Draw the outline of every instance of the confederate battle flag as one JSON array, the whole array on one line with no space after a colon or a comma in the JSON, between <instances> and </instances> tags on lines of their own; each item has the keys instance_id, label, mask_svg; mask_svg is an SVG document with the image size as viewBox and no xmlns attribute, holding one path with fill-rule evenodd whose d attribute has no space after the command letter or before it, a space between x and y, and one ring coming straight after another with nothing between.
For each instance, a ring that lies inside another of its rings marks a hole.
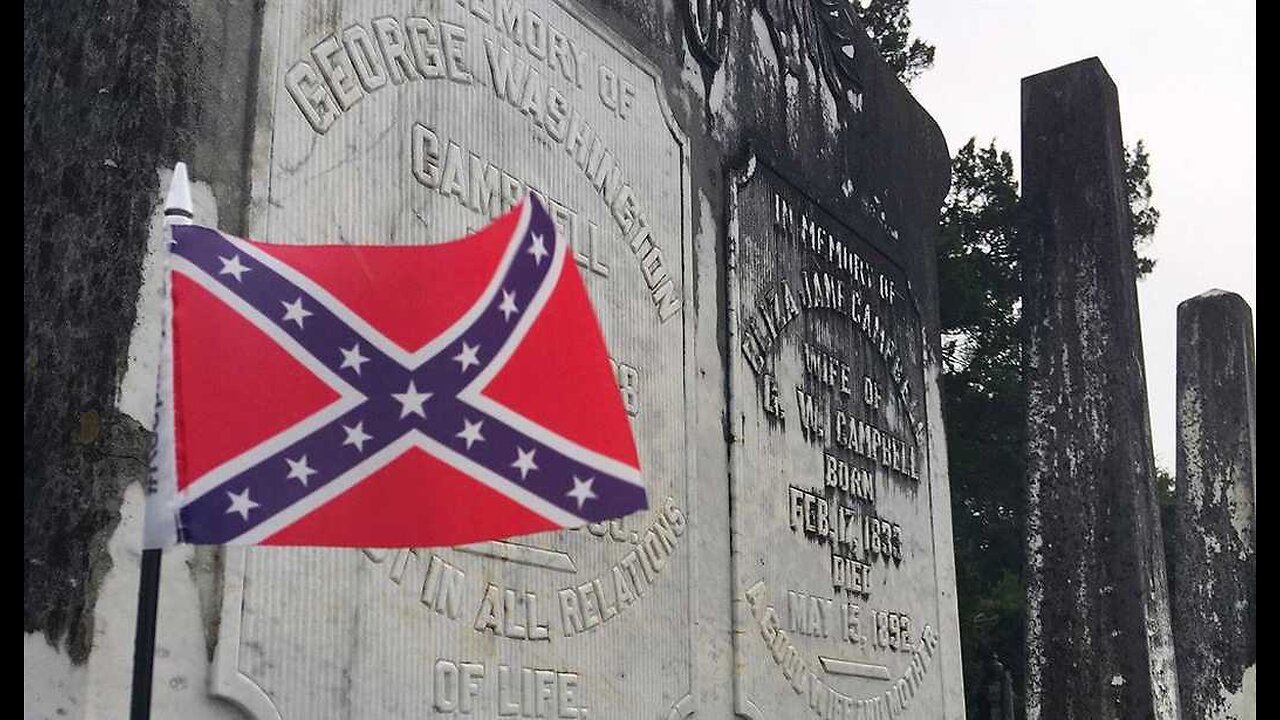
<instances>
[{"instance_id":1,"label":"confederate battle flag","mask_svg":"<svg viewBox=\"0 0 1280 720\"><path fill-rule=\"evenodd\" d=\"M621 516L648 507L634 442L592 306L567 246L539 201L533 195L474 235L443 244L407 247L352 245L288 246L247 241L194 225L174 226L170 248L166 325L159 384L157 431L145 545L154 548L177 543L398 547L452 545L568 527Z\"/></svg>"}]
</instances>

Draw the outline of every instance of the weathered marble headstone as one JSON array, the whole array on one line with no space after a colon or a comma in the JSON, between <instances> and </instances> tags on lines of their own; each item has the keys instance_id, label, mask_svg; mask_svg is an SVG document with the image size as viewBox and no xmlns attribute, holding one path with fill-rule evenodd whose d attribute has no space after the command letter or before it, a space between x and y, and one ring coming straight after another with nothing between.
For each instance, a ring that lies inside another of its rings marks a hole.
<instances>
[{"instance_id":1,"label":"weathered marble headstone","mask_svg":"<svg viewBox=\"0 0 1280 720\"><path fill-rule=\"evenodd\" d=\"M603 325L622 393L633 421L653 508L647 513L574 531L452 549L402 551L254 550L229 556L228 572L243 573L243 591L224 594L222 623L240 629L218 651L230 682L218 690L245 704L264 693L282 717L343 717L351 713L393 717L511 716L604 717L682 712L692 688L690 570L687 515L693 464L688 361L690 215L688 141L672 117L656 67L596 15L572 3L450 2L345 2L321 11L310 1L268 4L261 51L271 66L260 78L264 111L255 132L268 139L254 156L255 197L249 232L279 242L423 243L447 241L498 216L530 189L540 194L570 242Z\"/></svg>"},{"instance_id":2,"label":"weathered marble headstone","mask_svg":"<svg viewBox=\"0 0 1280 720\"><path fill-rule=\"evenodd\" d=\"M1256 516L1255 504L1256 442L1255 352L1252 313L1243 297L1216 289L1185 301L1178 306L1177 403L1177 450L1174 575L1172 608L1182 710L1186 717L1242 720L1256 716L1257 591Z\"/></svg>"},{"instance_id":3,"label":"weathered marble headstone","mask_svg":"<svg viewBox=\"0 0 1280 720\"><path fill-rule=\"evenodd\" d=\"M725 69L738 77L729 102L736 108L746 155L729 175L727 280L730 464L735 599L736 712L749 718L854 717L957 717L963 714L944 438L941 434L934 241L938 211L950 177L947 151L938 128L882 66L871 42L841 3L819 3L794 17L783 3L768 3L760 15L743 12Z\"/></svg>"},{"instance_id":4,"label":"weathered marble headstone","mask_svg":"<svg viewBox=\"0 0 1280 720\"><path fill-rule=\"evenodd\" d=\"M1025 225L1022 254L1024 317L1027 328L1028 433L1027 708L1028 718L1177 718L1178 701L1159 515L1154 493L1154 468L1148 416L1131 232L1123 174L1123 149L1116 87L1095 57L1022 79L1022 172Z\"/></svg>"},{"instance_id":5,"label":"weathered marble headstone","mask_svg":"<svg viewBox=\"0 0 1280 720\"><path fill-rule=\"evenodd\" d=\"M190 717L319 718L722 718L952 718L964 715L944 436L941 418L934 232L950 166L942 133L881 60L846 3L834 0L706 1L463 0L314 2L270 0L260 8L196 1L189 41L206 50L198 79L203 122L193 133L198 220L277 243L435 243L456 237L503 211L527 190L541 194L570 242L602 324L636 437L653 508L623 521L464 547L426 550L178 549L166 552L155 670L157 706ZM132 628L118 622L104 630L85 681L97 714L114 717ZM139 350L124 394L130 407L146 408L147 355ZM133 601L128 573L114 572L100 614ZM144 284L139 327L153 327L158 306ZM118 569L135 565L130 539L112 546ZM141 533L130 517L119 533Z\"/></svg>"}]
</instances>

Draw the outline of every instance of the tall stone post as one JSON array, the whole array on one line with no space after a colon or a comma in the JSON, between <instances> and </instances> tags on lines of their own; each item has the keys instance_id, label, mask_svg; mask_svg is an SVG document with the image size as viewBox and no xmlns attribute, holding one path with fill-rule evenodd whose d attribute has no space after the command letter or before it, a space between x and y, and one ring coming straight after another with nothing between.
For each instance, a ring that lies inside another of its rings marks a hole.
<instances>
[{"instance_id":1,"label":"tall stone post","mask_svg":"<svg viewBox=\"0 0 1280 720\"><path fill-rule=\"evenodd\" d=\"M1172 604L1182 707L1187 717L1241 720L1256 717L1256 530L1255 499L1256 443L1255 348L1250 306L1237 294L1215 290L1182 302L1178 308L1177 355L1177 459L1176 550Z\"/></svg>"},{"instance_id":2,"label":"tall stone post","mask_svg":"<svg viewBox=\"0 0 1280 720\"><path fill-rule=\"evenodd\" d=\"M1149 427L1131 231L1123 173L1123 145L1116 87L1098 59L1092 58L1022 79L1023 274L1024 314L1027 328L1028 430L1028 619L1027 716L1071 719L1177 718L1178 701L1159 516L1153 485L1154 467Z\"/></svg>"}]
</instances>

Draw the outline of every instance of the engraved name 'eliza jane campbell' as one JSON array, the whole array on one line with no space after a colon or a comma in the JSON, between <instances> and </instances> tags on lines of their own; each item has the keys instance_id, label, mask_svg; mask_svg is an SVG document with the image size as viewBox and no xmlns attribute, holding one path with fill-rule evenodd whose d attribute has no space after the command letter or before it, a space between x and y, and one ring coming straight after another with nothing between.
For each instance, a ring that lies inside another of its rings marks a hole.
<instances>
[{"instance_id":1,"label":"engraved name 'eliza jane campbell'","mask_svg":"<svg viewBox=\"0 0 1280 720\"><path fill-rule=\"evenodd\" d=\"M793 714L804 704L818 717L878 717L881 712L896 713L939 693L933 659L938 637L924 414L921 322L905 273L874 245L831 216L767 166L752 160L732 186L729 264L732 445L733 493L758 500L736 503L735 567L743 610L738 617L740 662L746 663L738 710L748 714ZM795 694L775 692L788 686Z\"/></svg>"}]
</instances>

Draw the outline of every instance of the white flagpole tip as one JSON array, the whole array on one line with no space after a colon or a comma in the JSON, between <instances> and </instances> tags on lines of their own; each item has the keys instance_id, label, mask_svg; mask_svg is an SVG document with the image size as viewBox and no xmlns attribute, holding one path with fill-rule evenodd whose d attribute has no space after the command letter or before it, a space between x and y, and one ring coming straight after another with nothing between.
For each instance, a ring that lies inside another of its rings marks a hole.
<instances>
[{"instance_id":1,"label":"white flagpole tip","mask_svg":"<svg viewBox=\"0 0 1280 720\"><path fill-rule=\"evenodd\" d=\"M186 163L178 162L174 168L173 174L166 199L164 214L167 221L178 223L189 223L194 216L191 195L191 190Z\"/></svg>"}]
</instances>

